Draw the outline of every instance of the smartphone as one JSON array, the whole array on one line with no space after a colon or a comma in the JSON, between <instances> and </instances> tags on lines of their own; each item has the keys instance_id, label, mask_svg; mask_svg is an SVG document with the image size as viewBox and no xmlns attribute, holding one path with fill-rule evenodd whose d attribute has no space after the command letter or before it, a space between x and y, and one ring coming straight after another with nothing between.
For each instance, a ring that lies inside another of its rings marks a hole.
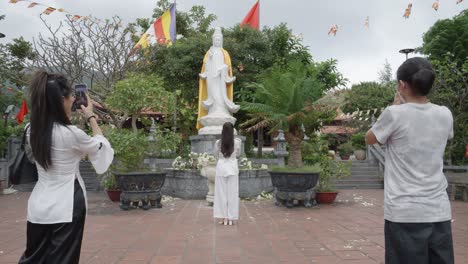
<instances>
[{"instance_id":1,"label":"smartphone","mask_svg":"<svg viewBox=\"0 0 468 264\"><path fill-rule=\"evenodd\" d=\"M86 108L88 104L87 96L86 95L88 91L87 86L86 84L76 84L74 88L75 92L75 99L72 110L76 111L76 109L81 109L81 105L84 105Z\"/></svg>"}]
</instances>

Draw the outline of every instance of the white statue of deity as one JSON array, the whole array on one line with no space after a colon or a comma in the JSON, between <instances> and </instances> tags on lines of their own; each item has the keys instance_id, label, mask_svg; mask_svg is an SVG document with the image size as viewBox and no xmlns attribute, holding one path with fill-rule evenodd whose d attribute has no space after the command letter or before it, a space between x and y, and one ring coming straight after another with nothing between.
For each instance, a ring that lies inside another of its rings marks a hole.
<instances>
[{"instance_id":1,"label":"white statue of deity","mask_svg":"<svg viewBox=\"0 0 468 264\"><path fill-rule=\"evenodd\" d=\"M232 115L238 111L240 107L233 103L233 83L236 79L232 74L232 70L230 57L227 51L223 49L223 36L220 28L216 28L213 37L213 44L205 55L199 81L199 107L197 127L199 130L199 134L221 134L222 126L225 122L230 122L234 124L236 120Z\"/></svg>"}]
</instances>

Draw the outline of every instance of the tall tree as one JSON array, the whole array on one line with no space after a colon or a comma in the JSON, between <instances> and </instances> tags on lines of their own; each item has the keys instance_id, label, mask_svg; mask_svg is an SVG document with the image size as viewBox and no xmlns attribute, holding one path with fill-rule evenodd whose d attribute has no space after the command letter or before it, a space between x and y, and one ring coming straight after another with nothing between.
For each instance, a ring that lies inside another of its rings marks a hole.
<instances>
[{"instance_id":1,"label":"tall tree","mask_svg":"<svg viewBox=\"0 0 468 264\"><path fill-rule=\"evenodd\" d=\"M428 55L431 60L435 60L444 61L447 55L451 60L456 62L460 66L467 60L468 56L468 9L463 11L458 15L451 19L438 20L423 36L423 44L420 50L422 53Z\"/></svg>"},{"instance_id":2,"label":"tall tree","mask_svg":"<svg viewBox=\"0 0 468 264\"><path fill-rule=\"evenodd\" d=\"M15 84L18 87L24 87L27 83L27 78L26 74L24 70L29 62L35 59L36 55L33 51L32 46L30 42L24 40L22 36L19 38L13 39L13 42L6 44L0 44L0 83L7 82Z\"/></svg>"},{"instance_id":3,"label":"tall tree","mask_svg":"<svg viewBox=\"0 0 468 264\"><path fill-rule=\"evenodd\" d=\"M468 92L468 18L468 10L464 10L458 15L451 19L441 20L437 22L424 34L422 47L420 49L422 53L427 55L437 73L435 85L433 91L430 95L431 102L446 106L451 110L454 122L454 138L448 144L446 151L446 158L449 162L457 164L467 164L468 160L464 157L465 147L468 143L468 104L467 100Z\"/></svg>"},{"instance_id":4,"label":"tall tree","mask_svg":"<svg viewBox=\"0 0 468 264\"><path fill-rule=\"evenodd\" d=\"M386 58L384 65L383 63L383 68L379 71L378 76L379 74L379 78L378 78L380 83L383 84L389 83L394 81L395 78L392 76L394 76L391 65L390 64Z\"/></svg>"},{"instance_id":5,"label":"tall tree","mask_svg":"<svg viewBox=\"0 0 468 264\"><path fill-rule=\"evenodd\" d=\"M31 66L43 68L56 72L61 72L71 79L75 83L87 83L90 87L90 92L94 100L105 106L105 99L113 89L117 81L122 80L130 71L136 71L145 64L139 60L139 54L130 56L135 43L131 38L135 31L132 25L124 26L121 18L116 16L110 19L101 20L93 19L74 21L70 18L55 27L47 23L45 19L41 18L49 33L45 35L41 33L34 41L34 47L37 57ZM110 113L111 122L118 123L117 117ZM108 115L98 111L104 119Z\"/></svg>"},{"instance_id":6,"label":"tall tree","mask_svg":"<svg viewBox=\"0 0 468 264\"><path fill-rule=\"evenodd\" d=\"M385 107L392 103L395 91L392 89L390 89L383 85L376 82L361 82L361 83L353 85L350 90L345 93L345 103L342 109L345 113L353 112L359 109L362 110L369 110L377 108Z\"/></svg>"}]
</instances>

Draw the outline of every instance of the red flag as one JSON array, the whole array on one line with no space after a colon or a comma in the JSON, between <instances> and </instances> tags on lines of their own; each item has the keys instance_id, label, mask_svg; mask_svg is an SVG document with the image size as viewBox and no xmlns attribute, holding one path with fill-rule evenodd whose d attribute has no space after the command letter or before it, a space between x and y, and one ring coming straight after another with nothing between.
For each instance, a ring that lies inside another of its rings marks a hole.
<instances>
[{"instance_id":1,"label":"red flag","mask_svg":"<svg viewBox=\"0 0 468 264\"><path fill-rule=\"evenodd\" d=\"M28 113L28 109L27 104L25 99L24 98L20 109L20 110L17 115L16 118L18 122L18 124L21 124L23 122L24 118L24 116Z\"/></svg>"},{"instance_id":2,"label":"red flag","mask_svg":"<svg viewBox=\"0 0 468 264\"><path fill-rule=\"evenodd\" d=\"M254 5L241 23L240 26L242 27L246 25L248 25L252 28L258 30L259 30L259 1L257 1L255 5Z\"/></svg>"}]
</instances>

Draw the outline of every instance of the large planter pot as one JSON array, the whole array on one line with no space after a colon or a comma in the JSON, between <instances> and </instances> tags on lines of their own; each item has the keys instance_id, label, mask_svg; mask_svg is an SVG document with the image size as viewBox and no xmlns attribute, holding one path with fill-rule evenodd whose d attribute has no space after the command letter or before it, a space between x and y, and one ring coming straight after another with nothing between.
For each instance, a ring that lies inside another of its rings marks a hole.
<instances>
[{"instance_id":1,"label":"large planter pot","mask_svg":"<svg viewBox=\"0 0 468 264\"><path fill-rule=\"evenodd\" d=\"M366 151L362 150L356 150L354 151L354 155L356 159L357 160L365 160L366 158Z\"/></svg>"},{"instance_id":2,"label":"large planter pot","mask_svg":"<svg viewBox=\"0 0 468 264\"><path fill-rule=\"evenodd\" d=\"M350 156L350 154L340 154L340 158L343 160L349 160Z\"/></svg>"},{"instance_id":3,"label":"large planter pot","mask_svg":"<svg viewBox=\"0 0 468 264\"><path fill-rule=\"evenodd\" d=\"M285 206L289 208L293 207L295 200L304 204L305 207L311 207L316 204L315 199L315 193L312 188L317 184L319 177L319 173L307 172L285 172L269 171L273 187L276 189L276 206Z\"/></svg>"},{"instance_id":4,"label":"large planter pot","mask_svg":"<svg viewBox=\"0 0 468 264\"><path fill-rule=\"evenodd\" d=\"M317 192L316 195L316 199L319 204L332 204L335 200L337 196L338 192Z\"/></svg>"},{"instance_id":5,"label":"large planter pot","mask_svg":"<svg viewBox=\"0 0 468 264\"><path fill-rule=\"evenodd\" d=\"M122 192L120 198L120 208L127 211L132 203L136 207L141 203L141 207L145 210L152 208L150 207L162 208L161 200L162 198L161 189L164 184L166 176L166 172L133 172L125 173L113 172L116 178L119 188Z\"/></svg>"},{"instance_id":6,"label":"large planter pot","mask_svg":"<svg viewBox=\"0 0 468 264\"><path fill-rule=\"evenodd\" d=\"M112 202L118 202L120 201L121 191L119 190L106 190L106 192L109 198Z\"/></svg>"}]
</instances>

